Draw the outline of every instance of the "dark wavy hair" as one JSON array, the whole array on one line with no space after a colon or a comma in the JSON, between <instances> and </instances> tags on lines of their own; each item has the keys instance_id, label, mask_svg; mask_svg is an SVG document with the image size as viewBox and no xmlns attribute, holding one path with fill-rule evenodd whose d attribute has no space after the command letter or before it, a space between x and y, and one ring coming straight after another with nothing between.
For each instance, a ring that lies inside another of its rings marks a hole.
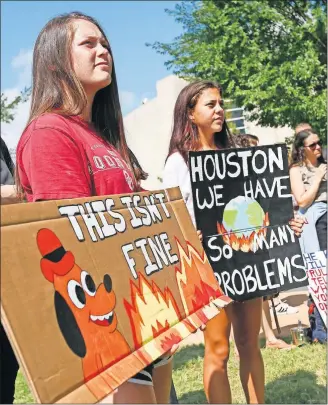
<instances>
[{"instance_id":1,"label":"dark wavy hair","mask_svg":"<svg viewBox=\"0 0 328 405\"><path fill-rule=\"evenodd\" d=\"M304 142L310 135L314 134L316 133L312 130L308 129L296 133L292 146L290 161L290 165L288 166L292 167L298 165L304 165L306 160ZM321 155L318 159L318 163L325 163L325 158Z\"/></svg>"},{"instance_id":2,"label":"dark wavy hair","mask_svg":"<svg viewBox=\"0 0 328 405\"><path fill-rule=\"evenodd\" d=\"M217 88L222 98L222 88L216 82L205 80L201 80L190 83L182 89L177 99L174 109L174 123L169 147L168 158L172 153L179 152L182 156L186 163L188 159L188 152L199 150L201 146L197 126L193 123L189 117L202 93L207 89ZM233 137L230 132L225 119L224 121L222 130L214 135L214 139L215 143L218 148L228 148L236 146Z\"/></svg>"},{"instance_id":3,"label":"dark wavy hair","mask_svg":"<svg viewBox=\"0 0 328 405\"><path fill-rule=\"evenodd\" d=\"M80 12L74 12L67 14L59 15L48 22L38 36L33 53L33 81L30 113L28 123L45 113L52 112L66 116L73 116L80 115L87 104L87 98L83 87L74 70L70 51L74 33L73 20L86 20L97 26L108 44L111 57L113 61L112 66L112 80L110 84L96 93L92 108L92 121L100 137L111 144L116 148L133 171L137 182L144 180L149 176L142 169L136 157L128 147L125 136L114 63L112 51L103 29L95 19Z\"/></svg>"},{"instance_id":4,"label":"dark wavy hair","mask_svg":"<svg viewBox=\"0 0 328 405\"><path fill-rule=\"evenodd\" d=\"M257 146L259 142L259 138L255 135L251 134L241 134L243 135L239 135L239 146L243 147L247 147L254 146L253 144L255 141Z\"/></svg>"}]
</instances>

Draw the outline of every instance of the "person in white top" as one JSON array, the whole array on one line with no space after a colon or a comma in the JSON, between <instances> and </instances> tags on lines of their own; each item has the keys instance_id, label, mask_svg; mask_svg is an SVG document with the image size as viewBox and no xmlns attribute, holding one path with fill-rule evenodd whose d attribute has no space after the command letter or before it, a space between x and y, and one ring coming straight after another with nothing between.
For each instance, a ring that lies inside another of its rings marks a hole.
<instances>
[{"instance_id":1,"label":"person in white top","mask_svg":"<svg viewBox=\"0 0 328 405\"><path fill-rule=\"evenodd\" d=\"M243 303L234 303L222 310L217 316L207 323L204 333L205 343L204 370L204 387L208 403L231 403L231 392L227 372L227 364L229 356L229 337L232 324L235 338L240 357L240 376L246 399L248 403L264 403L264 367L258 341L261 322L262 304L262 298L256 298ZM180 93L177 99L174 110L174 125L163 176L163 184L165 188L179 186L194 224L195 220L188 166L188 151L212 150L234 147L235 143L225 121L221 88L216 83L209 81L197 81L186 86ZM297 220L290 224L297 233L301 232L302 222Z\"/></svg>"}]
</instances>

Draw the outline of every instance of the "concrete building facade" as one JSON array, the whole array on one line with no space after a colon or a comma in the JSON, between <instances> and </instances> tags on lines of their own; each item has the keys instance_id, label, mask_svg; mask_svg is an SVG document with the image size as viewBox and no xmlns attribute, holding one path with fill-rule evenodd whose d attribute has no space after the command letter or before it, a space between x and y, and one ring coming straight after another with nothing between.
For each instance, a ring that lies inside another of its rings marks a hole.
<instances>
[{"instance_id":1,"label":"concrete building facade","mask_svg":"<svg viewBox=\"0 0 328 405\"><path fill-rule=\"evenodd\" d=\"M124 123L128 144L137 157L144 170L149 173L149 177L142 185L147 189L152 189L161 188L161 179L166 157L167 157L173 122L173 113L174 107L177 97L180 92L187 84L187 82L173 75L169 75L156 83L156 88L157 94L155 98L144 102L137 108L124 117ZM292 129L287 127L281 128L260 127L253 122L248 122L244 120L244 131L258 136L261 144L271 144L279 142L284 142L285 138L292 135Z\"/></svg>"}]
</instances>

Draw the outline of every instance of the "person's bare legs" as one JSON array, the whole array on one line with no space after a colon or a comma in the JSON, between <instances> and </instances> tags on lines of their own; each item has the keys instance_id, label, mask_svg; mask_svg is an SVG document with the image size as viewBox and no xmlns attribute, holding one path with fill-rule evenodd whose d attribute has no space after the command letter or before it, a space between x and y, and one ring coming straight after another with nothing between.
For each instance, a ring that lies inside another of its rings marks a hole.
<instances>
[{"instance_id":1,"label":"person's bare legs","mask_svg":"<svg viewBox=\"0 0 328 405\"><path fill-rule=\"evenodd\" d=\"M263 304L262 321L262 328L267 342L270 341L274 341L277 339L276 338L272 329L272 323L270 311L269 304L268 300L263 300Z\"/></svg>"},{"instance_id":2,"label":"person's bare legs","mask_svg":"<svg viewBox=\"0 0 328 405\"><path fill-rule=\"evenodd\" d=\"M154 387L150 385L145 385L128 382L126 382L119 386L113 396L113 402L111 403L117 404L157 404L154 389ZM109 403L111 402L105 402L106 398L101 403Z\"/></svg>"},{"instance_id":3,"label":"person's bare legs","mask_svg":"<svg viewBox=\"0 0 328 405\"><path fill-rule=\"evenodd\" d=\"M207 399L209 403L222 404L227 404L231 403L231 392L227 372L227 364L229 357L229 338L231 327L231 304L227 308L222 309L220 313L206 324L206 328L204 332L205 345L204 368L204 388Z\"/></svg>"},{"instance_id":4,"label":"person's bare legs","mask_svg":"<svg viewBox=\"0 0 328 405\"><path fill-rule=\"evenodd\" d=\"M172 381L173 360L172 357L168 363L160 366L155 367L153 371L153 378L154 388L157 404L170 404L170 393Z\"/></svg>"},{"instance_id":5,"label":"person's bare legs","mask_svg":"<svg viewBox=\"0 0 328 405\"><path fill-rule=\"evenodd\" d=\"M114 402L114 395L115 391L113 392L112 393L108 395L99 402L97 403L104 404L113 404Z\"/></svg>"},{"instance_id":6,"label":"person's bare legs","mask_svg":"<svg viewBox=\"0 0 328 405\"><path fill-rule=\"evenodd\" d=\"M262 328L265 336L266 342L266 346L267 348L271 348L283 350L289 350L293 348L294 346L287 343L281 339L278 339L275 335L272 328L272 321L271 317L269 304L268 300L263 300L262 321Z\"/></svg>"},{"instance_id":7,"label":"person's bare legs","mask_svg":"<svg viewBox=\"0 0 328 405\"><path fill-rule=\"evenodd\" d=\"M240 358L240 377L247 403L264 403L264 387L265 383L264 376L264 365L259 345L259 341L258 337L260 330L262 314L262 298L257 298L238 304L232 304L232 323L234 330L234 336Z\"/></svg>"}]
</instances>

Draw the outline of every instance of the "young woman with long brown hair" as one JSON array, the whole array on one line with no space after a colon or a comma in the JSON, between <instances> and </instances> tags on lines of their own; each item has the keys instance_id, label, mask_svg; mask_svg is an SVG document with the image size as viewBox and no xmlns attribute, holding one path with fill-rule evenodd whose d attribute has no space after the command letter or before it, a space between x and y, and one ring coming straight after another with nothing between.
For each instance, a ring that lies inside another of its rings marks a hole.
<instances>
[{"instance_id":1,"label":"young woman with long brown hair","mask_svg":"<svg viewBox=\"0 0 328 405\"><path fill-rule=\"evenodd\" d=\"M71 13L54 18L48 22L39 35L34 48L33 65L33 83L32 100L29 121L20 139L17 150L18 186L29 201L51 200L127 193L140 190L139 182L147 176L128 147L125 137L112 52L104 31L94 19L81 13ZM104 398L105 402L113 399L115 403L168 403L171 381L171 363L168 356L154 363L120 386L112 398ZM159 365L161 377L160 384L154 387L152 376L153 368ZM169 372L162 372L165 367Z\"/></svg>"},{"instance_id":2,"label":"young woman with long brown hair","mask_svg":"<svg viewBox=\"0 0 328 405\"><path fill-rule=\"evenodd\" d=\"M264 368L258 340L261 323L262 303L262 298L256 298L243 303L233 303L223 310L217 316L207 323L204 333L205 341L204 374L204 387L207 398L210 403L231 403L231 393L227 370L227 364L229 356L229 340L231 325L233 326L235 340L240 357L240 376L246 399L248 403L264 403ZM179 186L194 224L195 220L189 172L187 163L189 151L226 149L236 146L234 138L230 133L224 115L222 93L220 86L211 81L197 81L186 86L180 93L177 99L174 110L174 121L168 156L165 166L163 178L164 187L170 187ZM291 221L294 230L299 233L302 227L302 220Z\"/></svg>"},{"instance_id":3,"label":"young woman with long brown hair","mask_svg":"<svg viewBox=\"0 0 328 405\"><path fill-rule=\"evenodd\" d=\"M297 204L299 207L299 212L306 217L308 223L300 240L303 253L312 253L316 251L327 249L327 180L326 176L327 170L327 164L322 155L322 143L317 134L311 129L305 129L298 132L295 136L291 151L290 172L291 188Z\"/></svg>"}]
</instances>

